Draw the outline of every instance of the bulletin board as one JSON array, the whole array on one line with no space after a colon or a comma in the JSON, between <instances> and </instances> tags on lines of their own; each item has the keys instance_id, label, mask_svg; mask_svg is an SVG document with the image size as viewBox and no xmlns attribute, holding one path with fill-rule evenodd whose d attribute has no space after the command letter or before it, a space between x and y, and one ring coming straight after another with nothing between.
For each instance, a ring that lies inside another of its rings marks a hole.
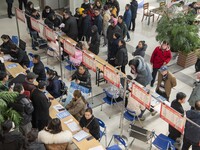
<instances>
[{"instance_id":1,"label":"bulletin board","mask_svg":"<svg viewBox=\"0 0 200 150\"><path fill-rule=\"evenodd\" d=\"M17 8L16 9L16 17L20 20L25 23L25 15L22 10L21 10Z\"/></svg>"},{"instance_id":2,"label":"bulletin board","mask_svg":"<svg viewBox=\"0 0 200 150\"><path fill-rule=\"evenodd\" d=\"M35 30L40 33L40 29L39 22L35 19L31 17L30 16L31 26L34 30Z\"/></svg>"},{"instance_id":3,"label":"bulletin board","mask_svg":"<svg viewBox=\"0 0 200 150\"><path fill-rule=\"evenodd\" d=\"M85 66L89 68L95 72L96 72L96 62L94 56L91 56L93 55L86 52L84 52L83 55L83 61L82 61Z\"/></svg>"}]
</instances>

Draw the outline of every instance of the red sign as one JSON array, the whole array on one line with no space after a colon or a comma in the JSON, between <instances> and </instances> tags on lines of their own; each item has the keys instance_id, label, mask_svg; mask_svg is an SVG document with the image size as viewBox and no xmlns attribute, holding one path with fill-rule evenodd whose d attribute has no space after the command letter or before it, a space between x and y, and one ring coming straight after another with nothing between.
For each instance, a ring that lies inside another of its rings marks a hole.
<instances>
[{"instance_id":1,"label":"red sign","mask_svg":"<svg viewBox=\"0 0 200 150\"><path fill-rule=\"evenodd\" d=\"M55 32L51 29L49 27L45 26L44 29L44 35L48 40L53 41L55 42L56 40L56 36Z\"/></svg>"},{"instance_id":2,"label":"red sign","mask_svg":"<svg viewBox=\"0 0 200 150\"><path fill-rule=\"evenodd\" d=\"M111 83L112 84L119 88L120 88L120 77L119 73L116 73L115 70L113 70L107 66L104 66L104 79L105 79Z\"/></svg>"},{"instance_id":3,"label":"red sign","mask_svg":"<svg viewBox=\"0 0 200 150\"><path fill-rule=\"evenodd\" d=\"M89 53L85 52L83 54L83 61L82 61L85 66L89 68L95 72L96 72L96 62L93 56L91 55L93 54L87 54Z\"/></svg>"},{"instance_id":4,"label":"red sign","mask_svg":"<svg viewBox=\"0 0 200 150\"><path fill-rule=\"evenodd\" d=\"M20 20L25 23L25 15L22 10L21 10L17 8L15 8L16 10L16 17Z\"/></svg>"},{"instance_id":5,"label":"red sign","mask_svg":"<svg viewBox=\"0 0 200 150\"><path fill-rule=\"evenodd\" d=\"M160 117L176 129L182 133L184 132L185 122L186 122L186 118L185 118L178 112L169 106L162 103L161 106Z\"/></svg>"},{"instance_id":6,"label":"red sign","mask_svg":"<svg viewBox=\"0 0 200 150\"><path fill-rule=\"evenodd\" d=\"M139 86L134 83L132 85L131 97L138 101L138 102L144 106L148 109L150 109L151 103L151 94L148 94L143 88Z\"/></svg>"},{"instance_id":7,"label":"red sign","mask_svg":"<svg viewBox=\"0 0 200 150\"><path fill-rule=\"evenodd\" d=\"M40 31L39 22L35 19L31 17L30 16L31 25L34 30L40 33Z\"/></svg>"},{"instance_id":8,"label":"red sign","mask_svg":"<svg viewBox=\"0 0 200 150\"><path fill-rule=\"evenodd\" d=\"M75 53L76 49L74 45L73 45L69 42L66 40L64 40L64 51L66 52L73 57L75 57Z\"/></svg>"}]
</instances>

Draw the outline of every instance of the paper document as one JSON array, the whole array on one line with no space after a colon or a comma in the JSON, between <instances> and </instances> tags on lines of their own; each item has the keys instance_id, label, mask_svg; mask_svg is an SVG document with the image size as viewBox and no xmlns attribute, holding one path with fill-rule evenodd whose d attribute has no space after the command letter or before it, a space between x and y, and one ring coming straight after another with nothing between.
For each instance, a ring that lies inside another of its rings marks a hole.
<instances>
[{"instance_id":1,"label":"paper document","mask_svg":"<svg viewBox=\"0 0 200 150\"><path fill-rule=\"evenodd\" d=\"M97 146L95 147L88 149L90 150L104 150L102 146Z\"/></svg>"},{"instance_id":2,"label":"paper document","mask_svg":"<svg viewBox=\"0 0 200 150\"><path fill-rule=\"evenodd\" d=\"M81 129L79 125L74 121L67 123L68 128L73 132L78 131Z\"/></svg>"},{"instance_id":3,"label":"paper document","mask_svg":"<svg viewBox=\"0 0 200 150\"><path fill-rule=\"evenodd\" d=\"M4 55L3 56L4 61L7 61L13 58L8 54L6 54Z\"/></svg>"},{"instance_id":4,"label":"paper document","mask_svg":"<svg viewBox=\"0 0 200 150\"><path fill-rule=\"evenodd\" d=\"M89 136L89 133L88 133L83 130L80 131L73 136L73 138L77 140L78 142Z\"/></svg>"},{"instance_id":5,"label":"paper document","mask_svg":"<svg viewBox=\"0 0 200 150\"><path fill-rule=\"evenodd\" d=\"M14 64L10 64L6 67L9 69L17 67L17 64L13 63Z\"/></svg>"},{"instance_id":6,"label":"paper document","mask_svg":"<svg viewBox=\"0 0 200 150\"><path fill-rule=\"evenodd\" d=\"M59 104L52 107L58 112L60 112L60 110L64 108L61 104Z\"/></svg>"},{"instance_id":7,"label":"paper document","mask_svg":"<svg viewBox=\"0 0 200 150\"><path fill-rule=\"evenodd\" d=\"M60 119L66 118L66 117L70 115L70 113L69 112L65 110L66 111L63 111L59 112L56 116Z\"/></svg>"}]
</instances>

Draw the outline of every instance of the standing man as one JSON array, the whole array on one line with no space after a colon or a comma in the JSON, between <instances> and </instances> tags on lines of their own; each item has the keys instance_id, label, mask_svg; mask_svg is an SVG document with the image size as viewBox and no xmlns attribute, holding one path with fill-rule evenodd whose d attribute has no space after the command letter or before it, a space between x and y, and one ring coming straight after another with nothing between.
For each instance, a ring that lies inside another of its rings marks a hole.
<instances>
[{"instance_id":1,"label":"standing man","mask_svg":"<svg viewBox=\"0 0 200 150\"><path fill-rule=\"evenodd\" d=\"M27 4L27 0L18 0L19 4L19 9L22 10L23 8L22 4L23 5L24 3L24 9L25 9Z\"/></svg>"},{"instance_id":2,"label":"standing man","mask_svg":"<svg viewBox=\"0 0 200 150\"><path fill-rule=\"evenodd\" d=\"M127 29L129 29L131 24L132 17L132 13L130 9L130 5L128 4L126 4L125 10L124 14L123 19L127 27ZM128 30L127 33L127 38L126 42L129 42L131 40L130 37Z\"/></svg>"},{"instance_id":3,"label":"standing man","mask_svg":"<svg viewBox=\"0 0 200 150\"><path fill-rule=\"evenodd\" d=\"M170 48L168 43L165 41L163 41L161 45L162 46L157 46L153 52L151 56L150 63L151 63L153 67L152 78L153 78L151 82L151 87L153 87L157 74L157 73L161 66L166 65L168 64L171 59L172 58L170 49L168 48Z\"/></svg>"},{"instance_id":4,"label":"standing man","mask_svg":"<svg viewBox=\"0 0 200 150\"><path fill-rule=\"evenodd\" d=\"M103 19L100 13L100 10L99 9L95 9L94 14L95 12L94 25L96 25L97 26L99 35L101 35L102 31L103 23Z\"/></svg>"},{"instance_id":5,"label":"standing man","mask_svg":"<svg viewBox=\"0 0 200 150\"><path fill-rule=\"evenodd\" d=\"M84 3L82 3L81 8L85 8L83 9L87 11L90 9L90 5L91 5L89 1L90 0L84 0Z\"/></svg>"},{"instance_id":6,"label":"standing man","mask_svg":"<svg viewBox=\"0 0 200 150\"><path fill-rule=\"evenodd\" d=\"M157 93L165 98L166 98L167 101L169 101L170 93L171 93L171 89L176 86L177 82L176 83L176 78L169 72L167 66L162 66L159 70L158 78L158 82L156 90L156 94Z\"/></svg>"},{"instance_id":7,"label":"standing man","mask_svg":"<svg viewBox=\"0 0 200 150\"><path fill-rule=\"evenodd\" d=\"M192 150L200 150L200 128L194 125L188 121L186 121L184 135L182 150L188 150L192 145ZM193 110L188 110L186 113L186 117L195 123L200 126L200 100L199 100L195 102L195 109Z\"/></svg>"},{"instance_id":8,"label":"standing man","mask_svg":"<svg viewBox=\"0 0 200 150\"><path fill-rule=\"evenodd\" d=\"M12 16L14 16L13 12L12 14L12 8L14 0L6 0L7 4L7 8L8 18L10 18L11 20Z\"/></svg>"},{"instance_id":9,"label":"standing man","mask_svg":"<svg viewBox=\"0 0 200 150\"><path fill-rule=\"evenodd\" d=\"M128 33L128 29L126 24L123 20L123 16L121 15L119 16L118 17L118 24L117 25L121 28L122 32L122 34L123 40L125 38Z\"/></svg>"},{"instance_id":10,"label":"standing man","mask_svg":"<svg viewBox=\"0 0 200 150\"><path fill-rule=\"evenodd\" d=\"M184 110L182 104L186 103L185 102L186 96L186 94L182 92L178 92L176 96L176 99L172 101L171 106L172 108L178 112L183 116L184 116ZM169 137L175 141L176 141L176 139L181 137L181 132L180 132L176 129L170 125L169 126L169 133L168 137Z\"/></svg>"},{"instance_id":11,"label":"standing man","mask_svg":"<svg viewBox=\"0 0 200 150\"><path fill-rule=\"evenodd\" d=\"M129 4L131 4L130 7L132 14L132 20L131 18L132 25L132 29L131 30L134 31L135 29L135 20L137 16L138 3L137 0L131 0L133 1ZM129 29L130 30L131 26L130 24Z\"/></svg>"}]
</instances>

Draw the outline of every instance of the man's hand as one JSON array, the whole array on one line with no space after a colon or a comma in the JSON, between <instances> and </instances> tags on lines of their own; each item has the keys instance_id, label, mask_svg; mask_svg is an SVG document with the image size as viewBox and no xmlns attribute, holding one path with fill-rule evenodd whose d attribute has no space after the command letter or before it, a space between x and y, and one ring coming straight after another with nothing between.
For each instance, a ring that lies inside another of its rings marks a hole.
<instances>
[{"instance_id":1,"label":"man's hand","mask_svg":"<svg viewBox=\"0 0 200 150\"><path fill-rule=\"evenodd\" d=\"M80 80L77 79L76 82L78 84L80 84Z\"/></svg>"}]
</instances>

